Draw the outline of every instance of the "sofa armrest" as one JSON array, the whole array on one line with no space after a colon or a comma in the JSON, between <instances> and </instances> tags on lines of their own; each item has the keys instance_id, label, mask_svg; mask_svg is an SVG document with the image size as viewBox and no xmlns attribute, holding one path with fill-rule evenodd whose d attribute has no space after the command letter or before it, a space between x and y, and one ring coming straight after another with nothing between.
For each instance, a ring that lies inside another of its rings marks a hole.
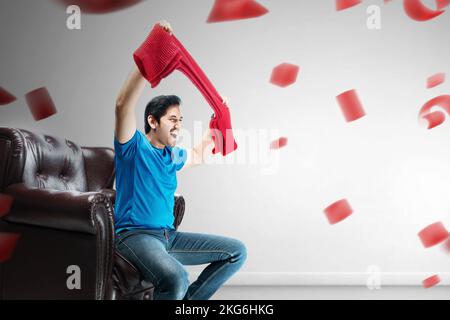
<instances>
[{"instance_id":1,"label":"sofa armrest","mask_svg":"<svg viewBox=\"0 0 450 320\"><path fill-rule=\"evenodd\" d=\"M96 261L84 262L94 270L95 291L92 295L97 299L104 299L108 297L107 289L111 281L114 247L114 232L113 211L110 199L105 195L99 192L60 191L27 187L23 184L14 184L9 186L4 190L5 194L11 195L14 199L10 212L2 218L5 222L15 224L51 228L60 231L78 232L82 234L93 235L91 244L85 249L94 253ZM17 253L18 257L31 255L27 248ZM68 233L66 239L71 239L75 237ZM28 230L29 234L24 239L30 238L33 233ZM38 294L30 289L33 294Z\"/></svg>"},{"instance_id":2,"label":"sofa armrest","mask_svg":"<svg viewBox=\"0 0 450 320\"><path fill-rule=\"evenodd\" d=\"M99 211L110 212L112 222L112 206L110 201L107 196L99 192L60 191L47 189L31 188L20 183L8 186L3 192L13 197L14 201L10 211L3 219L8 222L31 225L92 234L97 234L96 219L104 220L109 217L95 217L98 213L98 206L104 207Z\"/></svg>"},{"instance_id":3,"label":"sofa armrest","mask_svg":"<svg viewBox=\"0 0 450 320\"><path fill-rule=\"evenodd\" d=\"M174 205L174 226L177 230L182 221L184 216L185 208L185 201L182 195L175 194Z\"/></svg>"},{"instance_id":4,"label":"sofa armrest","mask_svg":"<svg viewBox=\"0 0 450 320\"><path fill-rule=\"evenodd\" d=\"M99 192L105 195L110 200L112 205L114 206L115 204L116 194L116 190L112 189L101 189L97 192Z\"/></svg>"}]
</instances>

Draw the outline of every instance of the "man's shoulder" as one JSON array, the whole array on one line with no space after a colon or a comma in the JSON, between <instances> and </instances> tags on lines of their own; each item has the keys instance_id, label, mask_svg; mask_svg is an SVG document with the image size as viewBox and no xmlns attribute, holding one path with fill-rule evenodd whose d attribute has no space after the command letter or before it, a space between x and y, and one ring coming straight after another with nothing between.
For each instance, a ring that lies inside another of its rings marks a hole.
<instances>
[{"instance_id":1,"label":"man's shoulder","mask_svg":"<svg viewBox=\"0 0 450 320\"><path fill-rule=\"evenodd\" d=\"M137 130L133 133L133 134L130 139L125 142L120 142L117 138L116 134L114 132L113 140L114 138L114 145L117 146L123 146L128 144L136 140L141 140L142 136L144 136L145 137L143 133L141 131Z\"/></svg>"}]
</instances>

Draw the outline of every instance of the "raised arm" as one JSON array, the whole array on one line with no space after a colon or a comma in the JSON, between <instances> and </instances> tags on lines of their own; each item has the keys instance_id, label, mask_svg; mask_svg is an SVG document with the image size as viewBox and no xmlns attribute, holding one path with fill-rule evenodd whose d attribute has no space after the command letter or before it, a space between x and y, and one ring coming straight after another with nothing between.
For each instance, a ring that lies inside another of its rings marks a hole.
<instances>
[{"instance_id":1,"label":"raised arm","mask_svg":"<svg viewBox=\"0 0 450 320\"><path fill-rule=\"evenodd\" d=\"M116 101L115 116L115 136L120 143L125 143L132 138L136 130L136 126L135 107L142 93L146 80L140 73L137 67L135 65L132 70L120 91Z\"/></svg>"}]
</instances>

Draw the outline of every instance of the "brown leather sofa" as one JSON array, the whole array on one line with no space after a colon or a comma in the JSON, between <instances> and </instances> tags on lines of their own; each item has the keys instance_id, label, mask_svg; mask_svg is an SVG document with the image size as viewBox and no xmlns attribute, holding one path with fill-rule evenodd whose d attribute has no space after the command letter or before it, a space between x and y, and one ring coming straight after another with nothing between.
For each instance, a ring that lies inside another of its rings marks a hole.
<instances>
[{"instance_id":1,"label":"brown leather sofa","mask_svg":"<svg viewBox=\"0 0 450 320\"><path fill-rule=\"evenodd\" d=\"M6 215L0 218L0 232L19 233L20 237L10 259L0 264L0 299L152 299L154 286L143 279L137 269L114 249L114 209L115 191L113 187L115 177L114 166L114 150L110 148L96 147L81 147L71 141L44 134L38 134L22 129L0 127L0 193L11 195L14 199L10 212ZM183 197L175 194L175 228L179 226L183 217L185 205ZM68 278L73 274L69 267L74 265L79 267L80 288L69 289Z\"/></svg>"}]
</instances>

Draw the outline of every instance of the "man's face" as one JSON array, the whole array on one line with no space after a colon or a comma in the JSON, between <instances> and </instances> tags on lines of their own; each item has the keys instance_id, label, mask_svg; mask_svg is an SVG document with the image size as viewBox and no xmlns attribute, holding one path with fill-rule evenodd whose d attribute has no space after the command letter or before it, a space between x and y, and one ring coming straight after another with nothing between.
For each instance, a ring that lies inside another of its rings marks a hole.
<instances>
[{"instance_id":1,"label":"man's face","mask_svg":"<svg viewBox=\"0 0 450 320\"><path fill-rule=\"evenodd\" d=\"M158 139L162 144L171 146L175 146L177 139L179 135L182 124L182 120L183 118L178 105L171 105L167 110L166 114L160 118L160 124L156 124L157 128L155 133Z\"/></svg>"}]
</instances>

